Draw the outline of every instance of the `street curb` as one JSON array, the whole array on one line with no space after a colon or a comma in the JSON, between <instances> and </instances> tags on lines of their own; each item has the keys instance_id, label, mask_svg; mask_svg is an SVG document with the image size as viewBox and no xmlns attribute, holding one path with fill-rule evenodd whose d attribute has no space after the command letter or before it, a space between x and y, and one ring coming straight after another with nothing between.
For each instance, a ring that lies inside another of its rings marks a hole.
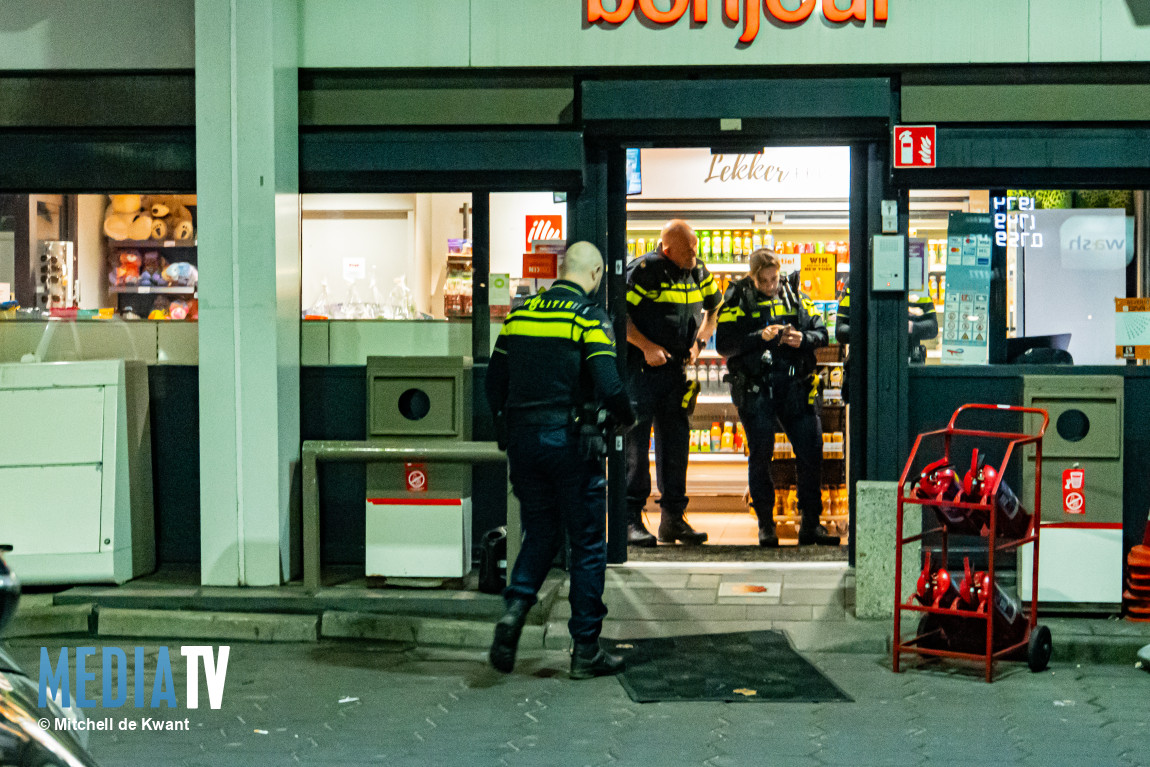
<instances>
[{"instance_id":1,"label":"street curb","mask_svg":"<svg viewBox=\"0 0 1150 767\"><path fill-rule=\"evenodd\" d=\"M30 606L25 608L22 604L14 618L5 630L4 636L9 638L48 635L75 634L89 634L91 629L90 622L93 612L93 605L89 603L63 606Z\"/></svg>"},{"instance_id":2,"label":"street curb","mask_svg":"<svg viewBox=\"0 0 1150 767\"><path fill-rule=\"evenodd\" d=\"M107 608L98 611L98 635L143 638L230 640L261 642L312 642L317 641L319 618L313 615L258 613L234 613L169 610L139 610L119 608Z\"/></svg>"},{"instance_id":3,"label":"street curb","mask_svg":"<svg viewBox=\"0 0 1150 767\"><path fill-rule=\"evenodd\" d=\"M324 638L365 639L402 642L419 646L429 646L471 648L487 648L492 644L493 622L455 620L334 611L328 611L323 614L319 634ZM543 649L546 645L547 627L529 624L524 626L519 646L528 649Z\"/></svg>"}]
</instances>

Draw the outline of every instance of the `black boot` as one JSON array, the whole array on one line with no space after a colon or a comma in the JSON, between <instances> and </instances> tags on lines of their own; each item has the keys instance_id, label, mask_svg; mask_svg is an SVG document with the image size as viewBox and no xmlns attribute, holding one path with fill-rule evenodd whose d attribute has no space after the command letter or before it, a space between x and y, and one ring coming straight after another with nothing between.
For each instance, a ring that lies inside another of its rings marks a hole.
<instances>
[{"instance_id":1,"label":"black boot","mask_svg":"<svg viewBox=\"0 0 1150 767\"><path fill-rule=\"evenodd\" d=\"M617 674L623 671L626 663L622 657L608 653L601 648L597 640L589 643L576 642L573 650L570 671L570 677L575 680L582 680L600 676L605 676Z\"/></svg>"},{"instance_id":2,"label":"black boot","mask_svg":"<svg viewBox=\"0 0 1150 767\"><path fill-rule=\"evenodd\" d=\"M494 668L503 673L510 673L514 667L517 647L527 614L531 606L527 600L521 599L513 599L508 603L506 611L495 625L493 641L489 653L489 661Z\"/></svg>"},{"instance_id":3,"label":"black boot","mask_svg":"<svg viewBox=\"0 0 1150 767\"><path fill-rule=\"evenodd\" d=\"M655 547L657 544L656 538L646 529L641 516L632 519L628 524L628 529L627 533L628 545L640 547Z\"/></svg>"},{"instance_id":4,"label":"black boot","mask_svg":"<svg viewBox=\"0 0 1150 767\"><path fill-rule=\"evenodd\" d=\"M773 526L769 529L759 528L758 536L759 546L766 548L779 548L779 540L775 529Z\"/></svg>"},{"instance_id":5,"label":"black boot","mask_svg":"<svg viewBox=\"0 0 1150 767\"><path fill-rule=\"evenodd\" d=\"M813 544L827 546L839 546L842 540L837 536L831 535L824 525L821 524L812 530L800 530L798 538L798 542L800 546Z\"/></svg>"},{"instance_id":6,"label":"black boot","mask_svg":"<svg viewBox=\"0 0 1150 767\"><path fill-rule=\"evenodd\" d=\"M658 532L658 541L665 543L673 543L679 541L687 545L699 545L707 541L708 534L695 531L687 522L682 514L675 515L664 510L661 516L661 520Z\"/></svg>"}]
</instances>

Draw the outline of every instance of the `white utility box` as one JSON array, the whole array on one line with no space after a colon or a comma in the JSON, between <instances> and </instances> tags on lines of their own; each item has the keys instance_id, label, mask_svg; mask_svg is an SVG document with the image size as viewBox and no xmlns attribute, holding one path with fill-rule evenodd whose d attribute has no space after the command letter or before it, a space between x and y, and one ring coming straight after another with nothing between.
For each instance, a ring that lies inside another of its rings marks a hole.
<instances>
[{"instance_id":1,"label":"white utility box","mask_svg":"<svg viewBox=\"0 0 1150 767\"><path fill-rule=\"evenodd\" d=\"M147 366L142 362L118 360L0 365L0 530L0 542L14 546L6 560L25 584L120 583L155 570L155 543Z\"/></svg>"},{"instance_id":2,"label":"white utility box","mask_svg":"<svg viewBox=\"0 0 1150 767\"><path fill-rule=\"evenodd\" d=\"M1103 526L1044 524L1040 532L1039 551L1039 579L1038 600L1042 603L1069 603L1085 605L1118 604L1122 603L1123 533L1121 527ZM1033 578L1033 563L1032 544L1027 544L1019 549L1018 583L1021 599L1028 601L1031 597Z\"/></svg>"},{"instance_id":3,"label":"white utility box","mask_svg":"<svg viewBox=\"0 0 1150 767\"><path fill-rule=\"evenodd\" d=\"M471 498L408 497L368 498L366 505L366 535L365 566L366 576L403 577L463 577L471 571Z\"/></svg>"}]
</instances>

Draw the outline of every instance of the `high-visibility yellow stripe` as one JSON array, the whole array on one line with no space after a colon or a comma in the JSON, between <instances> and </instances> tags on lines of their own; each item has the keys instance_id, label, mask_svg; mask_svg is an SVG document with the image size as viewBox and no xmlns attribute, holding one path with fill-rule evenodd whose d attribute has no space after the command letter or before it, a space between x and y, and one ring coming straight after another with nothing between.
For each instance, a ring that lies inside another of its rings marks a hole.
<instances>
[{"instance_id":1,"label":"high-visibility yellow stripe","mask_svg":"<svg viewBox=\"0 0 1150 767\"><path fill-rule=\"evenodd\" d=\"M738 305L732 306L729 305L724 307L720 313L718 320L720 322L735 322L740 318L746 316L744 311Z\"/></svg>"},{"instance_id":2,"label":"high-visibility yellow stripe","mask_svg":"<svg viewBox=\"0 0 1150 767\"><path fill-rule=\"evenodd\" d=\"M594 352L588 355L588 359L592 357L602 355L606 355L614 357L617 356L615 351L611 350L603 350Z\"/></svg>"},{"instance_id":3,"label":"high-visibility yellow stripe","mask_svg":"<svg viewBox=\"0 0 1150 767\"><path fill-rule=\"evenodd\" d=\"M585 331L583 338L584 343L598 343L606 345L610 345L613 343L606 333L606 332L601 329L596 328Z\"/></svg>"},{"instance_id":4,"label":"high-visibility yellow stripe","mask_svg":"<svg viewBox=\"0 0 1150 767\"><path fill-rule=\"evenodd\" d=\"M684 290L676 288L672 288L660 292L653 300L660 303L671 303L684 304L701 303L704 297L701 291L697 289Z\"/></svg>"},{"instance_id":5,"label":"high-visibility yellow stripe","mask_svg":"<svg viewBox=\"0 0 1150 767\"><path fill-rule=\"evenodd\" d=\"M628 302L634 305L638 305L642 300L643 296L633 291L628 291L626 298Z\"/></svg>"},{"instance_id":6,"label":"high-visibility yellow stripe","mask_svg":"<svg viewBox=\"0 0 1150 767\"><path fill-rule=\"evenodd\" d=\"M533 310L526 307L522 307L510 313L508 319L521 319L526 318L544 320L551 320L571 322L577 320L576 312L559 310Z\"/></svg>"},{"instance_id":7,"label":"high-visibility yellow stripe","mask_svg":"<svg viewBox=\"0 0 1150 767\"><path fill-rule=\"evenodd\" d=\"M543 322L527 320L508 321L504 326L503 334L510 336L548 338L557 338L575 340L576 326L569 323Z\"/></svg>"}]
</instances>

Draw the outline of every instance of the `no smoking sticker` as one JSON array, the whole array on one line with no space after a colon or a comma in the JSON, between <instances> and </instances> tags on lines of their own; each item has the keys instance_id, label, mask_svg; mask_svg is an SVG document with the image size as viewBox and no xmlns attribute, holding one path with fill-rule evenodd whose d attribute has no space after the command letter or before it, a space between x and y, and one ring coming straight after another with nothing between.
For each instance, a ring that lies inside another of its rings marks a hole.
<instances>
[{"instance_id":1,"label":"no smoking sticker","mask_svg":"<svg viewBox=\"0 0 1150 767\"><path fill-rule=\"evenodd\" d=\"M1063 498L1063 511L1067 514L1085 514L1085 498L1084 494L1085 486L1084 469L1072 468L1064 470L1062 476Z\"/></svg>"}]
</instances>

